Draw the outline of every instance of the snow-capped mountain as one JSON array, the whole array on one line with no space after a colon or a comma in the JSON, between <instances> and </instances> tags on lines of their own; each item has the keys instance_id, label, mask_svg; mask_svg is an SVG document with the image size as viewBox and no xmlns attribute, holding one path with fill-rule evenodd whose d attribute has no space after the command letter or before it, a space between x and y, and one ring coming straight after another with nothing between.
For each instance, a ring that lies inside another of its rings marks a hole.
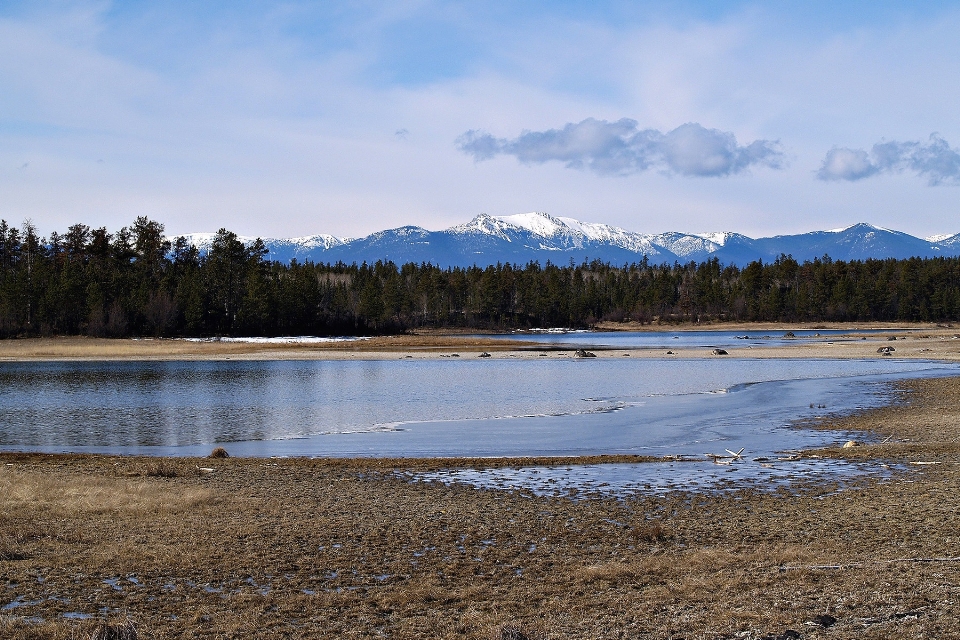
<instances>
[{"instance_id":1,"label":"snow-capped mountain","mask_svg":"<svg viewBox=\"0 0 960 640\"><path fill-rule=\"evenodd\" d=\"M439 231L431 231L413 225L381 231L358 239L321 235L284 239L264 239L270 259L285 262L295 258L299 261L360 263L382 261L428 263L443 266L485 266L498 263L526 264L532 261L559 264L597 260L619 265L647 260L652 263L695 262L716 258L723 264L745 265L754 260L773 261L782 255L789 255L801 262L826 256L838 260L949 256L960 255L960 234L947 234L925 239L863 223L840 229L754 239L734 232L644 234L609 225L533 212L506 216L478 215L468 222ZM185 237L203 252L209 250L215 234L195 233ZM254 238L240 237L241 241L249 243Z\"/></svg>"},{"instance_id":2,"label":"snow-capped mountain","mask_svg":"<svg viewBox=\"0 0 960 640\"><path fill-rule=\"evenodd\" d=\"M938 237L940 238L935 244L943 250L945 255L956 255L956 253L960 253L960 233L951 235L945 234Z\"/></svg>"},{"instance_id":3,"label":"snow-capped mountain","mask_svg":"<svg viewBox=\"0 0 960 640\"><path fill-rule=\"evenodd\" d=\"M295 238L262 238L263 242L269 250L269 259L284 262L288 262L295 258L299 261L310 260L312 255L351 242L352 238L342 238L326 234L320 234ZM216 233L191 233L183 236L189 244L193 245L202 253L210 251ZM245 236L238 236L238 240L248 245L254 242L257 238Z\"/></svg>"}]
</instances>

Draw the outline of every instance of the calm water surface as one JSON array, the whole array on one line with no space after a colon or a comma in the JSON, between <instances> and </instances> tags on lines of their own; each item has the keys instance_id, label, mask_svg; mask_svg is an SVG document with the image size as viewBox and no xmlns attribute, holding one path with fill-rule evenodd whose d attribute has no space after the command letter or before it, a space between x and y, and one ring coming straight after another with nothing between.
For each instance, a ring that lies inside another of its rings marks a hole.
<instances>
[{"instance_id":1,"label":"calm water surface","mask_svg":"<svg viewBox=\"0 0 960 640\"><path fill-rule=\"evenodd\" d=\"M572 455L601 453L700 454L744 447L753 455L822 444L843 436L790 427L795 420L883 404L889 382L903 377L960 374L955 365L885 359L873 361L721 359L711 360L568 359L555 357L518 360L464 358L460 360L212 362L57 362L0 364L0 449L190 455L207 454L212 445L224 442L231 453L242 455L395 456L458 456Z\"/></svg>"}]
</instances>

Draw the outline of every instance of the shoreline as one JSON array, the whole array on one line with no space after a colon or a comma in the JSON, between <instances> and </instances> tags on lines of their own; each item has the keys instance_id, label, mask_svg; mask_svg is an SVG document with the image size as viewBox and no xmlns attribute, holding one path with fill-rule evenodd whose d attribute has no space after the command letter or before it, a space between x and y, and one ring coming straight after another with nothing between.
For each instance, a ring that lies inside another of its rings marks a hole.
<instances>
[{"instance_id":1,"label":"shoreline","mask_svg":"<svg viewBox=\"0 0 960 640\"><path fill-rule=\"evenodd\" d=\"M630 347L622 348L600 345L578 345L487 337L478 335L424 333L411 335L377 337L349 342L271 344L231 342L194 342L177 339L106 339L77 337L0 340L0 362L81 361L194 361L217 360L370 360L463 358L473 359L485 352L494 358L576 357L574 352L580 348L589 349L598 357L671 358L695 358L714 357L711 348ZM880 357L878 348L892 346L895 352L890 357L960 362L960 329L916 325L898 328L858 325L834 328L845 330L875 330L879 333L863 336L854 334L825 336L810 340L800 338L793 344L764 346L726 347L727 357L762 358L820 358L859 359ZM754 327L751 333L783 332L827 327L822 326L779 325L765 328ZM717 326L709 330L741 330Z\"/></svg>"}]
</instances>

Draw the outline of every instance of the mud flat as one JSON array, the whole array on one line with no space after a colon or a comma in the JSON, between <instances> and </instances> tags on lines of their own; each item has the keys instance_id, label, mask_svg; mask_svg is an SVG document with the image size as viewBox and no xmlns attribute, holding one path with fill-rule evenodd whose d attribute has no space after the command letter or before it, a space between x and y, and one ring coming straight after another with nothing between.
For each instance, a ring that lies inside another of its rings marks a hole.
<instances>
[{"instance_id":1,"label":"mud flat","mask_svg":"<svg viewBox=\"0 0 960 640\"><path fill-rule=\"evenodd\" d=\"M141 638L335 638L343 637L588 638L823 638L960 637L960 378L903 381L895 404L819 427L876 431L882 443L803 454L876 461L891 467L886 478L861 478L851 486L799 482L770 491L762 486L735 486L720 492L676 492L660 496L562 498L408 480L411 472L443 468L573 463L577 460L417 460L193 459L0 454L0 638L88 638L101 621L133 620Z\"/></svg>"}]
</instances>

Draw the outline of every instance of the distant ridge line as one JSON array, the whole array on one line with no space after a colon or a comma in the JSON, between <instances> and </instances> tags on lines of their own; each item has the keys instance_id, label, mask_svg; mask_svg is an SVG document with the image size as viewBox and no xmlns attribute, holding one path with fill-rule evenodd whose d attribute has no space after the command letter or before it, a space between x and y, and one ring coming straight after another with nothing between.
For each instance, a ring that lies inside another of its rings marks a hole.
<instances>
[{"instance_id":1,"label":"distant ridge line","mask_svg":"<svg viewBox=\"0 0 960 640\"><path fill-rule=\"evenodd\" d=\"M735 232L692 233L680 232L644 234L601 223L589 223L566 217L555 217L541 211L503 216L477 215L470 221L437 232L410 225L376 232L362 238L346 238L323 234L292 238L263 238L269 259L287 263L292 260L331 263L391 261L398 264L428 262L441 267L485 266L500 263L525 264L532 261L556 264L594 260L616 264L640 262L645 258L651 263L700 262L715 258L723 264L743 266L758 259L768 264L784 254L801 262L826 256L838 260L960 256L960 233L919 238L905 233L860 222L845 228L755 239ZM194 233L182 236L202 252L208 251L215 233ZM239 237L245 243L254 242L254 237Z\"/></svg>"}]
</instances>

